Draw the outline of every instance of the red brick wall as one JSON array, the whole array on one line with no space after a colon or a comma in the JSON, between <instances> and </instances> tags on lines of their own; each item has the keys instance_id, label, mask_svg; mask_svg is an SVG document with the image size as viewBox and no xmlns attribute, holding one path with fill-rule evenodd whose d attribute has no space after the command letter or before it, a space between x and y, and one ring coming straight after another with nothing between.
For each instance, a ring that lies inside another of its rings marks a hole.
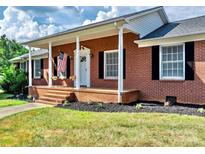
<instances>
[{"instance_id":1,"label":"red brick wall","mask_svg":"<svg viewBox=\"0 0 205 154\"><path fill-rule=\"evenodd\" d=\"M132 88L131 89L135 88L141 91L141 96L139 97L143 100L149 100L164 101L166 95L170 95L177 96L178 101L183 102L205 103L205 47L205 41L195 42L195 81L157 81L151 79L151 62L151 47L139 48L133 41L137 39L137 35L130 33L127 34L124 34L124 48L126 48L126 78L124 81L124 89ZM91 49L93 56L91 59L91 87L117 88L117 80L106 80L98 79L98 52L108 50L117 49L118 35L109 37L80 42L80 44L86 47ZM59 54L59 49L67 53L72 57L71 64L71 75L73 75L74 69L74 63L73 56L74 56L73 52L75 48L75 43L53 47L53 57ZM58 80L53 82L56 85L62 85L73 86L73 82L69 80Z\"/></svg>"},{"instance_id":2,"label":"red brick wall","mask_svg":"<svg viewBox=\"0 0 205 154\"><path fill-rule=\"evenodd\" d=\"M205 55L205 41L199 41L195 43L195 81L169 81L151 80L152 73L151 75L152 70L151 69L152 61L151 59L152 55L151 48L136 48L130 43L128 56L126 57L128 62L127 63L127 78L124 82L125 88L136 88L140 90L141 94L140 98L144 100L149 100L164 101L167 95L176 96L179 102L190 103L196 103L205 104Z\"/></svg>"}]
</instances>

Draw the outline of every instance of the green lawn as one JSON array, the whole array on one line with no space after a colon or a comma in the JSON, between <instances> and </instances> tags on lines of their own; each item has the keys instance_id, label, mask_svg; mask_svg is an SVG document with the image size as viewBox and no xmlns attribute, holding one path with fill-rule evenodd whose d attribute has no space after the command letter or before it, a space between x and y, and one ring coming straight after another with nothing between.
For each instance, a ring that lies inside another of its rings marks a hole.
<instances>
[{"instance_id":1,"label":"green lawn","mask_svg":"<svg viewBox=\"0 0 205 154\"><path fill-rule=\"evenodd\" d=\"M0 120L0 146L205 146L205 118L201 117L172 114L148 113L108 113L86 112L57 108L43 108L17 114Z\"/></svg>"},{"instance_id":2,"label":"green lawn","mask_svg":"<svg viewBox=\"0 0 205 154\"><path fill-rule=\"evenodd\" d=\"M13 96L13 94L9 94L3 93L3 92L0 88L0 108L5 107L17 105L21 105L26 103L26 101L19 100L13 99L8 99L8 98Z\"/></svg>"},{"instance_id":3,"label":"green lawn","mask_svg":"<svg viewBox=\"0 0 205 154\"><path fill-rule=\"evenodd\" d=\"M20 100L8 99L3 99L5 100L0 100L0 108L11 106L22 105L28 103L25 101Z\"/></svg>"}]
</instances>

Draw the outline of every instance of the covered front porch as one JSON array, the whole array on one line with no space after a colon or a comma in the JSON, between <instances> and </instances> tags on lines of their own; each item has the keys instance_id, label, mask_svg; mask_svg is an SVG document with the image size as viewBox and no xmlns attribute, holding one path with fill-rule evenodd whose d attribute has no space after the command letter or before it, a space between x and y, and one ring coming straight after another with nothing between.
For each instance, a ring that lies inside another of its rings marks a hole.
<instances>
[{"instance_id":1,"label":"covered front porch","mask_svg":"<svg viewBox=\"0 0 205 154\"><path fill-rule=\"evenodd\" d=\"M69 97L75 101L88 101L110 103L129 103L137 100L139 96L137 89L124 89L124 85L123 82L125 74L124 68L126 67L125 63L124 46L124 35L128 36L128 34L132 36L136 34L128 28L126 23L121 21L88 29L67 34L63 34L44 39L31 42L28 42L29 48L29 93L35 97L39 101L46 102L50 101L61 102ZM32 56L31 58L32 47L47 48L48 50L48 61L47 86L33 85L32 82ZM62 50L68 54L70 65L69 72L66 80L58 80L54 79L55 75L55 70L54 65L56 56L58 56L60 50ZM113 53L110 57L110 59L116 61L116 64L111 66L114 71L106 73L105 72L108 67L104 66L109 52ZM60 83L64 82L66 86L62 86ZM55 93L59 93L61 95L55 95ZM109 86L105 85L109 82ZM110 74L114 76L107 76ZM128 40L129 36L125 39Z\"/></svg>"},{"instance_id":2,"label":"covered front porch","mask_svg":"<svg viewBox=\"0 0 205 154\"><path fill-rule=\"evenodd\" d=\"M53 87L45 86L33 86L29 89L29 93L34 96L36 102L42 103L57 104L62 103L66 100L70 101L89 102L94 102L113 103L118 103L118 89L98 88L88 88L82 87L78 89L74 88L75 87L57 86L51 86ZM125 90L124 89L122 93L121 92L122 102L126 104L138 100L139 96L139 90L133 89L127 89L129 90Z\"/></svg>"}]
</instances>

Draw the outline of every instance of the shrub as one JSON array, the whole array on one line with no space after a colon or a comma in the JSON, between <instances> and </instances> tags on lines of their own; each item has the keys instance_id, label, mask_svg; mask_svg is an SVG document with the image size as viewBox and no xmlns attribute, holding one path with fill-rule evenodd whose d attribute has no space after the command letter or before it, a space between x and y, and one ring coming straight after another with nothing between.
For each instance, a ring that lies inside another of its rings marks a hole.
<instances>
[{"instance_id":1,"label":"shrub","mask_svg":"<svg viewBox=\"0 0 205 154\"><path fill-rule=\"evenodd\" d=\"M97 108L105 109L104 108L106 107L102 105L104 104L102 103L97 103Z\"/></svg>"},{"instance_id":2,"label":"shrub","mask_svg":"<svg viewBox=\"0 0 205 154\"><path fill-rule=\"evenodd\" d=\"M66 100L63 102L63 106L66 106L64 105L69 106L71 105L71 102L68 100Z\"/></svg>"},{"instance_id":3,"label":"shrub","mask_svg":"<svg viewBox=\"0 0 205 154\"><path fill-rule=\"evenodd\" d=\"M136 105L136 109L139 110L143 108L142 103L141 105L140 103Z\"/></svg>"},{"instance_id":4,"label":"shrub","mask_svg":"<svg viewBox=\"0 0 205 154\"><path fill-rule=\"evenodd\" d=\"M11 65L2 69L2 78L0 80L0 85L5 92L17 94L18 93L26 93L25 87L28 83L27 82L27 77L26 73L21 70L16 70L14 65Z\"/></svg>"},{"instance_id":5,"label":"shrub","mask_svg":"<svg viewBox=\"0 0 205 154\"><path fill-rule=\"evenodd\" d=\"M205 113L205 109L203 108L198 108L197 111L198 112L202 114Z\"/></svg>"}]
</instances>

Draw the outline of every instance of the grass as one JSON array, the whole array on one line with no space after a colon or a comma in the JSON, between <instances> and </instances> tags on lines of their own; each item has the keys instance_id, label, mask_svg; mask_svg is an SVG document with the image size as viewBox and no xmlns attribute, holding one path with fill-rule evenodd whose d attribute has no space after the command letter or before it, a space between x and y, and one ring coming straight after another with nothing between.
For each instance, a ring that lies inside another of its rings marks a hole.
<instances>
[{"instance_id":1,"label":"grass","mask_svg":"<svg viewBox=\"0 0 205 154\"><path fill-rule=\"evenodd\" d=\"M11 99L7 99L5 100L0 100L0 108L11 106L22 105L28 103L26 101L18 100Z\"/></svg>"},{"instance_id":2,"label":"grass","mask_svg":"<svg viewBox=\"0 0 205 154\"><path fill-rule=\"evenodd\" d=\"M13 96L13 94L9 94L2 92L4 91L0 89L0 108L6 107L10 106L21 105L26 103L26 101L19 100L13 99L8 99Z\"/></svg>"},{"instance_id":3,"label":"grass","mask_svg":"<svg viewBox=\"0 0 205 154\"><path fill-rule=\"evenodd\" d=\"M114 113L86 112L57 108L43 108L20 113L0 120L0 146L205 146L205 118L201 117L172 114L148 113Z\"/></svg>"}]
</instances>

